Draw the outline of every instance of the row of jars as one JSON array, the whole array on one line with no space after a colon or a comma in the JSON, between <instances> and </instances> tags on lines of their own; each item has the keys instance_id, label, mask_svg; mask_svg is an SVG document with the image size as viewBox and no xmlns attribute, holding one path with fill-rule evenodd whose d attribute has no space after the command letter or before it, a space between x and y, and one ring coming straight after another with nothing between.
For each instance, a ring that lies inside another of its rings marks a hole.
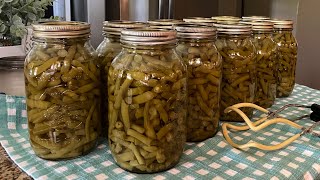
<instances>
[{"instance_id":1,"label":"row of jars","mask_svg":"<svg viewBox=\"0 0 320 180\"><path fill-rule=\"evenodd\" d=\"M115 21L104 23L104 34L106 38L97 49L99 59L89 42L90 28L89 24L77 22L47 22L33 26L34 47L27 56L24 69L26 85L28 124L31 145L37 155L45 159L62 159L76 157L87 153L96 146L98 137L107 130L100 130L108 126L109 146L115 160L120 167L130 171L145 173L162 171L175 165L181 156L185 141L200 141L214 136L218 129L219 119L228 120L240 120L233 114L226 116L223 112L224 108L239 102L254 102L254 93L260 91L255 88L261 86L261 102L266 95L274 98L276 75L270 69L278 67L274 61L273 51L279 51L272 43L277 40L279 47L285 53L282 57L284 74L288 74L288 64L290 67L294 53L294 45L283 44L289 37L294 40L290 30L272 36L272 28L257 34L257 39L262 41L251 42L251 26L241 24L220 24L216 27L186 24L177 26L176 31L167 29L168 25L162 22L167 30L146 29L144 23ZM258 60L260 54L260 62L256 67L256 55ZM282 84L289 85L288 77ZM249 115L253 112L249 109L245 112ZM218 40L216 40L216 28L218 31Z\"/></svg>"}]
</instances>

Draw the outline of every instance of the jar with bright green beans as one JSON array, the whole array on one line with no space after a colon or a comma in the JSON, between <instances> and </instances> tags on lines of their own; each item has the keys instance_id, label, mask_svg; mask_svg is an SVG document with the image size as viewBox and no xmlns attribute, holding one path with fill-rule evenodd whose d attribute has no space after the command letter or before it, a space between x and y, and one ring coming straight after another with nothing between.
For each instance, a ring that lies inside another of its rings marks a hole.
<instances>
[{"instance_id":1,"label":"jar with bright green beans","mask_svg":"<svg viewBox=\"0 0 320 180\"><path fill-rule=\"evenodd\" d=\"M26 93L26 100L28 123L29 134L31 146L37 156L46 159L56 160L76 157L86 154L96 146L97 139L100 133L100 72L98 68L95 51L89 43L90 27L89 23L57 21L59 22L46 22L33 25L34 46L27 56L25 62L24 70Z\"/></svg>"},{"instance_id":2,"label":"jar with bright green beans","mask_svg":"<svg viewBox=\"0 0 320 180\"><path fill-rule=\"evenodd\" d=\"M295 83L295 75L297 59L297 53L298 45L296 40L292 32L293 28L293 21L289 20L271 20L274 24L274 40L277 45L277 61L278 65L277 74L278 78L277 83L277 97L285 97L290 96L293 90Z\"/></svg>"},{"instance_id":3,"label":"jar with bright green beans","mask_svg":"<svg viewBox=\"0 0 320 180\"><path fill-rule=\"evenodd\" d=\"M149 29L122 30L121 34L122 52L112 61L108 75L109 129L108 134L109 146L113 157L118 165L122 168L129 171L141 173L152 173L162 171L170 168L177 164L182 154L186 138L187 87L186 67L176 52L176 32L173 30L160 30L147 28Z\"/></svg>"}]
</instances>

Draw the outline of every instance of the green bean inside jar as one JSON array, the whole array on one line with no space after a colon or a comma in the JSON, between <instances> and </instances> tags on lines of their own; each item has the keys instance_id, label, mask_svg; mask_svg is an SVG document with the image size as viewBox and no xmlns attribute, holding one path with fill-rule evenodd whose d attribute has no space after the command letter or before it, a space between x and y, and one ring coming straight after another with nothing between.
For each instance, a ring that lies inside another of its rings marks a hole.
<instances>
[{"instance_id":1,"label":"green bean inside jar","mask_svg":"<svg viewBox=\"0 0 320 180\"><path fill-rule=\"evenodd\" d=\"M250 21L245 23L252 25L253 35L253 42L257 52L256 60L257 66L256 64L257 76L257 89L255 95L255 104L265 108L268 108L272 106L274 102L276 97L277 75L277 69L276 52L277 46L273 39L273 23L264 21L265 22L259 21Z\"/></svg>"},{"instance_id":2,"label":"green bean inside jar","mask_svg":"<svg viewBox=\"0 0 320 180\"><path fill-rule=\"evenodd\" d=\"M178 41L178 45L176 49L183 59L183 61L187 64L188 74L188 107L187 130L187 141L201 141L211 137L218 131L220 114L219 104L220 100L220 94L222 71L222 60L214 43L216 39L216 29L212 27L190 24L184 24L176 26Z\"/></svg>"},{"instance_id":3,"label":"green bean inside jar","mask_svg":"<svg viewBox=\"0 0 320 180\"><path fill-rule=\"evenodd\" d=\"M86 23L76 22L61 22L47 22L33 25L34 35L34 46L27 56L24 67L28 124L29 134L31 146L37 156L42 158L55 160L76 157L87 153L95 147L97 138L100 132L100 72L98 68L94 49L92 47L89 42L90 25Z\"/></svg>"},{"instance_id":4,"label":"green bean inside jar","mask_svg":"<svg viewBox=\"0 0 320 180\"><path fill-rule=\"evenodd\" d=\"M224 113L224 109L234 104L247 102L252 103L254 102L256 86L256 51L251 38L251 26L242 24L234 24L230 25L224 24L216 24L217 29L218 33L218 38L215 44L219 52L222 57L223 63L222 75L220 109L220 119L226 121L244 121L238 114L234 112L228 113ZM253 113L253 108L244 108L243 111L248 117L251 117Z\"/></svg>"},{"instance_id":5,"label":"green bean inside jar","mask_svg":"<svg viewBox=\"0 0 320 180\"><path fill-rule=\"evenodd\" d=\"M278 65L277 74L278 78L277 83L277 97L285 97L290 96L293 90L295 83L295 75L297 59L297 50L298 46L295 38L292 33L293 27L293 21L289 20L271 20L274 24L274 40L277 45L277 61Z\"/></svg>"},{"instance_id":6,"label":"green bean inside jar","mask_svg":"<svg viewBox=\"0 0 320 180\"><path fill-rule=\"evenodd\" d=\"M160 30L150 29L124 30L121 33L122 52L114 59L111 65L108 76L109 106L109 129L108 134L109 146L116 163L121 167L129 171L141 173L150 173L162 171L170 168L177 164L183 151L184 144L186 140L186 132L187 86L186 67L175 51L176 41L176 32L172 30Z\"/></svg>"},{"instance_id":7,"label":"green bean inside jar","mask_svg":"<svg viewBox=\"0 0 320 180\"><path fill-rule=\"evenodd\" d=\"M103 31L104 39L97 48L100 70L101 74L102 90L101 98L102 98L101 108L102 126L102 135L105 136L107 135L108 125L108 120L106 116L107 114L108 95L107 86L107 76L110 65L113 60L120 52L122 48L120 42L120 33L122 29L131 29L144 27L147 25L141 22L127 21L122 21L117 20L113 21L107 21L103 22Z\"/></svg>"}]
</instances>

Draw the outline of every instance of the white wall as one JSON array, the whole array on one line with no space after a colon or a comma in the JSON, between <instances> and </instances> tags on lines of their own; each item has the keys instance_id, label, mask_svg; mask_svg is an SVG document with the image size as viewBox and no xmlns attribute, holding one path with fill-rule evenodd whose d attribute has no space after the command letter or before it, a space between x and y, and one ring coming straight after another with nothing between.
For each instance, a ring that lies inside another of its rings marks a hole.
<instances>
[{"instance_id":1,"label":"white wall","mask_svg":"<svg viewBox=\"0 0 320 180\"><path fill-rule=\"evenodd\" d=\"M286 19L290 19L294 21L294 33L296 33L297 21L297 14L298 10L299 0L271 0L271 4L270 13L271 18Z\"/></svg>"},{"instance_id":2,"label":"white wall","mask_svg":"<svg viewBox=\"0 0 320 180\"><path fill-rule=\"evenodd\" d=\"M303 84L316 89L320 89L320 45L319 47L320 39L320 9L319 11L320 4L320 0L309 0L305 1L301 0L299 6L299 11L297 21L298 21L297 32L297 38L299 45L298 55L297 76L297 83Z\"/></svg>"}]
</instances>

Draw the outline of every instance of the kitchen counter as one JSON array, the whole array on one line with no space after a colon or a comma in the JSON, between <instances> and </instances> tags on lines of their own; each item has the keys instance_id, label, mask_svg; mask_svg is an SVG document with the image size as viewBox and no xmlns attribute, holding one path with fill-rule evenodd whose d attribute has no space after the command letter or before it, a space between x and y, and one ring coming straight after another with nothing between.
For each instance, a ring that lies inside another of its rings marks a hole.
<instances>
[{"instance_id":1,"label":"kitchen counter","mask_svg":"<svg viewBox=\"0 0 320 180\"><path fill-rule=\"evenodd\" d=\"M29 176L18 167L9 157L1 145L0 146L0 179L9 179L26 180L30 180L33 179Z\"/></svg>"}]
</instances>

